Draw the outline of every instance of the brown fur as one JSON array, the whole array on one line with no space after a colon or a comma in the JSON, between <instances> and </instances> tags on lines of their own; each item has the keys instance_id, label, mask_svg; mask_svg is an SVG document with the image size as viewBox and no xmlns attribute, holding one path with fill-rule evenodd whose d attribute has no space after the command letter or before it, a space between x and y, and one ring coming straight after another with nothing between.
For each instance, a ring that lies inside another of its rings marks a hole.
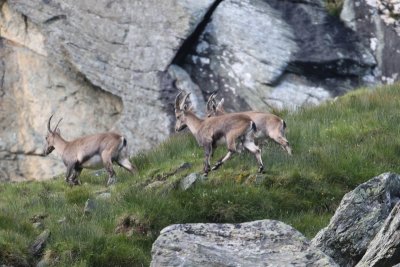
<instances>
[{"instance_id":1,"label":"brown fur","mask_svg":"<svg viewBox=\"0 0 400 267\"><path fill-rule=\"evenodd\" d=\"M48 155L55 149L61 156L64 163L67 168L66 176L65 180L71 184L79 184L78 176L79 176L83 168L93 168L91 169L105 168L109 174L108 185L115 182L115 172L112 165L114 162L132 173L133 173L135 169L129 161L127 152L126 141L124 137L114 132L108 132L84 136L71 141L67 141L62 137L58 128L57 127L53 130L50 129L50 117L48 125L48 133L46 137L47 144L46 145L44 154Z\"/></svg>"},{"instance_id":2,"label":"brown fur","mask_svg":"<svg viewBox=\"0 0 400 267\"><path fill-rule=\"evenodd\" d=\"M256 139L262 139L269 138L280 144L283 149L290 155L292 154L292 150L290 146L288 141L285 136L285 131L286 125L284 121L279 117L273 114L263 112L251 111L236 113L237 114L243 114L248 116L256 125L258 132L256 135ZM227 114L226 113L223 107L223 99L216 105L215 98L215 94L210 96L210 97L207 103L207 110L206 112L208 117L212 117L219 116Z\"/></svg>"},{"instance_id":3,"label":"brown fur","mask_svg":"<svg viewBox=\"0 0 400 267\"><path fill-rule=\"evenodd\" d=\"M263 167L260 150L254 143L253 121L246 115L242 114L228 114L217 117L207 118L203 120L197 117L185 103L185 101L190 94L185 95L183 102L179 100L180 94L177 96L175 108L176 124L175 130L179 131L183 129L187 126L194 136L199 144L204 148L205 153L204 170L205 174L208 174L210 167L210 159L214 148L219 140L225 140L228 151L225 157L219 160L212 169L215 170L227 160L236 152L236 143L239 142L243 143L244 147L253 153L256 157L259 164L259 171L263 171Z\"/></svg>"}]
</instances>

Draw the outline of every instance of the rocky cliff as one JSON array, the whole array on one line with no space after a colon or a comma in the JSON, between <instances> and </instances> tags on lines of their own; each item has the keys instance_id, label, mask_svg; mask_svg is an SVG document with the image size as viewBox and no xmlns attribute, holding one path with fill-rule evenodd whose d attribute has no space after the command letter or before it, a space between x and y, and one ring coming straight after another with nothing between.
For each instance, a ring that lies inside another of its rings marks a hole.
<instances>
[{"instance_id":1,"label":"rocky cliff","mask_svg":"<svg viewBox=\"0 0 400 267\"><path fill-rule=\"evenodd\" d=\"M371 37L359 32L364 29L347 16L344 24L339 17L328 16L322 0L295 1L265 0L167 0L162 2L154 0L119 1L107 0L64 1L58 0L2 0L0 4L0 128L0 180L45 179L64 171L57 157L44 158L40 157L46 131L46 121L51 114L64 119L60 127L64 136L69 139L85 134L109 130L116 130L126 135L131 153L147 149L163 140L172 133L174 120L172 104L178 88L193 91L193 101L200 115L204 108L204 99L215 90L224 98L228 111L249 109L268 110L275 108L295 109L300 106L314 104L344 93L358 86L382 81L389 82L397 79L396 64L386 71L390 57L381 55L393 52L395 45L375 50L392 37ZM346 3L347 14L358 14L353 6ZM385 27L398 27L394 23ZM172 85L176 79L176 88Z\"/></svg>"}]
</instances>

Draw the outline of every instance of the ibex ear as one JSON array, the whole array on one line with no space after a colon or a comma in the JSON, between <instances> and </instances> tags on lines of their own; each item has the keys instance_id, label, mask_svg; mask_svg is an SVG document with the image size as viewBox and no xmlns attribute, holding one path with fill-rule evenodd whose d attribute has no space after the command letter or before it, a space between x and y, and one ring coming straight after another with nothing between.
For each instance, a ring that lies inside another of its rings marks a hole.
<instances>
[{"instance_id":1,"label":"ibex ear","mask_svg":"<svg viewBox=\"0 0 400 267\"><path fill-rule=\"evenodd\" d=\"M192 111L193 110L193 106L190 104L185 104L183 108L184 111Z\"/></svg>"},{"instance_id":2,"label":"ibex ear","mask_svg":"<svg viewBox=\"0 0 400 267\"><path fill-rule=\"evenodd\" d=\"M60 135L60 129L58 127L55 132L59 135Z\"/></svg>"}]
</instances>

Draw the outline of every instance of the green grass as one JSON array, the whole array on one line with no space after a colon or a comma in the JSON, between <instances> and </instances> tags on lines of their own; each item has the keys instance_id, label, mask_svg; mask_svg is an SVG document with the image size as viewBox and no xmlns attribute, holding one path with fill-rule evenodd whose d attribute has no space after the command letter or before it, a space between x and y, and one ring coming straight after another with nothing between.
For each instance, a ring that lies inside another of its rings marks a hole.
<instances>
[{"instance_id":1,"label":"green grass","mask_svg":"<svg viewBox=\"0 0 400 267\"><path fill-rule=\"evenodd\" d=\"M343 8L344 0L325 0L325 5L326 9L330 15L334 16L339 17L341 12Z\"/></svg>"},{"instance_id":2,"label":"green grass","mask_svg":"<svg viewBox=\"0 0 400 267\"><path fill-rule=\"evenodd\" d=\"M303 109L294 114L282 113L288 125L287 136L293 147L294 155L290 157L276 144L269 142L263 148L263 158L266 168L266 174L256 175L257 167L255 159L247 153L237 154L217 171L211 172L207 180L186 191L179 190L179 180L192 172L200 172L202 168L203 152L189 134L176 134L151 151L141 153L132 159L140 171L133 176L117 167L118 183L110 189L105 188L107 174L84 171L80 178L84 185L70 188L60 176L50 181L0 184L0 265L27 266L35 265L40 259L29 255L29 247L42 230L33 227L33 216L42 215L44 227L52 232L43 256L53 266L148 266L151 259L150 250L161 229L171 224L204 222L235 223L263 219L276 219L288 223L310 238L326 225L344 194L372 177L388 171L399 172L400 146L400 85L392 85L373 90L360 90L319 107ZM110 199L97 199L94 211L86 216L83 212L86 200L95 196L107 189L112 193ZM226 152L221 147L214 155L214 162ZM147 185L156 183L163 184L147 190ZM177 169L185 162L190 164L189 168Z\"/></svg>"}]
</instances>

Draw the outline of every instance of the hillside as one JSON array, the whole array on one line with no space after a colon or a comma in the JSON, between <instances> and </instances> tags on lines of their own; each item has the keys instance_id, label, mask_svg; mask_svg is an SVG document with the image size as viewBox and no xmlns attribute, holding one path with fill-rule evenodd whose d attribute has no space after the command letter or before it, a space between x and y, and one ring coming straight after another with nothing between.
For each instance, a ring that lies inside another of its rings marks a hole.
<instances>
[{"instance_id":1,"label":"hillside","mask_svg":"<svg viewBox=\"0 0 400 267\"><path fill-rule=\"evenodd\" d=\"M139 173L133 176L118 168L118 184L108 190L105 186L107 175L103 172L84 172L81 178L83 185L71 188L66 184L61 176L49 181L39 182L7 183L0 184L0 265L31 266L41 259L30 255L30 245L44 229L49 229L51 234L44 252L44 258L55 266L148 266L150 261L150 249L160 230L168 225L176 223L215 222L242 222L260 219L276 219L288 223L310 238L329 221L343 195L362 182L378 174L389 171L400 172L399 162L400 150L399 132L400 116L400 85L392 85L373 90L366 89L360 90L318 107L303 109L296 113L282 113L288 125L287 136L293 147L293 156L288 156L274 143L264 145L263 158L266 168L265 174L256 175L257 168L252 156L246 153L236 156L217 171L211 172L208 178L186 191L180 190L179 181L190 173L199 172L202 168L203 153L189 134L177 134L149 152L139 154L131 160L139 167ZM90 198L95 206L92 211L84 213L85 202ZM220 148L214 156L214 160L225 152Z\"/></svg>"},{"instance_id":2,"label":"hillside","mask_svg":"<svg viewBox=\"0 0 400 267\"><path fill-rule=\"evenodd\" d=\"M394 0L362 1L342 0L177 0L152 1L34 0L0 0L0 128L8 129L0 132L0 181L32 180L36 178L49 179L64 170L62 164L57 159L38 157L42 151L41 141L46 130L45 123L53 113L56 121L63 116L64 134L67 139L112 129L121 132L130 140L130 153L134 154L154 147L173 134L174 118L172 105L178 88L192 93L192 101L197 112L204 112L205 102L212 92L219 90L219 96L226 99L226 111L247 110L293 109L317 104L361 87L400 81L400 54L398 50L400 43L400 9Z\"/></svg>"}]
</instances>

